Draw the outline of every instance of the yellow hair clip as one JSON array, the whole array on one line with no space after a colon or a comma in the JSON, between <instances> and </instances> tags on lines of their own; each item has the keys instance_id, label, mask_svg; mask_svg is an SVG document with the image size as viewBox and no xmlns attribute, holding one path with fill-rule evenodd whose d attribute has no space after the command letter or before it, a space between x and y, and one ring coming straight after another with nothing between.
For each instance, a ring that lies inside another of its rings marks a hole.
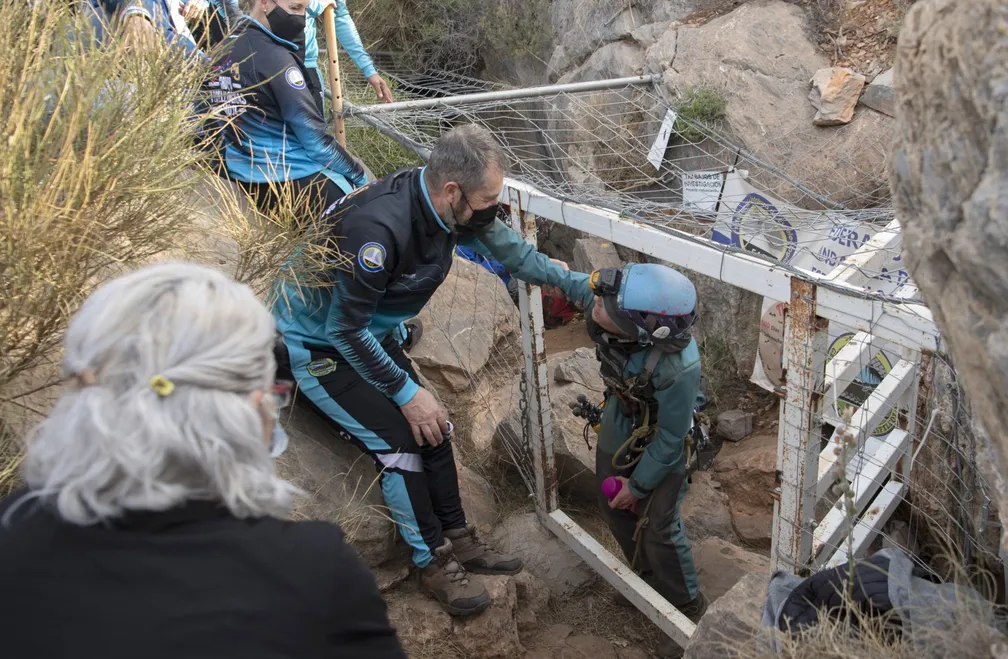
<instances>
[{"instance_id":1,"label":"yellow hair clip","mask_svg":"<svg viewBox=\"0 0 1008 659\"><path fill-rule=\"evenodd\" d=\"M149 385L160 397L168 397L174 390L175 386L173 382L161 375L155 375L149 380Z\"/></svg>"}]
</instances>

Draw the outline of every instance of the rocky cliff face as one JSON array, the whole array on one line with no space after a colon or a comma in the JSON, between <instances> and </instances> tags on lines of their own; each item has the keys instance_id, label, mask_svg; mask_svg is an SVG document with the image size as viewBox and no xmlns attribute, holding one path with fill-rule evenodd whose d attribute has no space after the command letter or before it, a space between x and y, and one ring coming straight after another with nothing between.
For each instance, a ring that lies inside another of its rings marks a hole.
<instances>
[{"instance_id":1,"label":"rocky cliff face","mask_svg":"<svg viewBox=\"0 0 1008 659\"><path fill-rule=\"evenodd\" d=\"M1008 8L1002 0L922 0L910 11L900 35L895 69L897 130L890 170L894 202L903 227L903 249L911 273L931 309L974 405L989 433L1000 475L1008 471L1008 248ZM1002 511L1008 499L1001 495Z\"/></svg>"}]
</instances>

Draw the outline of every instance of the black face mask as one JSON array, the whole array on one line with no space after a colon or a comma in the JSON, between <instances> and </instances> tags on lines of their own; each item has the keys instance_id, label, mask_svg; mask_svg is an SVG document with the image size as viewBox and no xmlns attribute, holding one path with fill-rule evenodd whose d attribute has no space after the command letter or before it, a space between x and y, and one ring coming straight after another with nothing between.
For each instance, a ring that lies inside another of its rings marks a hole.
<instances>
[{"instance_id":1,"label":"black face mask","mask_svg":"<svg viewBox=\"0 0 1008 659\"><path fill-rule=\"evenodd\" d=\"M305 39L306 16L289 13L278 5L265 15L269 22L271 32L281 39L294 43L303 51Z\"/></svg>"},{"instance_id":2,"label":"black face mask","mask_svg":"<svg viewBox=\"0 0 1008 659\"><path fill-rule=\"evenodd\" d=\"M462 197L466 204L471 209L472 213L468 221L464 224L457 224L456 229L457 233L461 236L470 236L484 233L489 226L494 222L497 217L500 207L500 203L498 202L484 209L473 209L464 192L462 192Z\"/></svg>"},{"instance_id":3,"label":"black face mask","mask_svg":"<svg viewBox=\"0 0 1008 659\"><path fill-rule=\"evenodd\" d=\"M466 225L470 227L475 231L480 232L488 227L494 222L497 217L500 206L499 202L485 209L473 210L471 217Z\"/></svg>"}]
</instances>

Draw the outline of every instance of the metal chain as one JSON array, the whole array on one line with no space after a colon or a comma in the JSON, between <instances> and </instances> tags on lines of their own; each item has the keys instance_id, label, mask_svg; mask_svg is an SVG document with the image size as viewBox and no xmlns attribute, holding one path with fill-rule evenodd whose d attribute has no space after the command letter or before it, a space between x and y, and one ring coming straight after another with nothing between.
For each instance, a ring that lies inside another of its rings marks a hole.
<instances>
[{"instance_id":1,"label":"metal chain","mask_svg":"<svg viewBox=\"0 0 1008 659\"><path fill-rule=\"evenodd\" d=\"M529 434L529 426L528 403L527 392L528 388L527 384L528 372L523 370L521 374L519 389L519 407L521 419L522 435L522 447L527 454L531 444Z\"/></svg>"}]
</instances>

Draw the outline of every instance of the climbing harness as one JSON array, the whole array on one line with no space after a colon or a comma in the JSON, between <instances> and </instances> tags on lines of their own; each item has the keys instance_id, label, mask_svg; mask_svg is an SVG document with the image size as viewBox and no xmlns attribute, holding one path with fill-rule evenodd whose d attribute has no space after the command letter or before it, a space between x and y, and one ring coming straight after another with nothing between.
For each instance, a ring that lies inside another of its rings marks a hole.
<instances>
[{"instance_id":1,"label":"climbing harness","mask_svg":"<svg viewBox=\"0 0 1008 659\"><path fill-rule=\"evenodd\" d=\"M606 388L602 405L594 405L582 394L570 406L574 415L586 419L583 435L588 449L592 448L588 440L589 429L598 433L604 409L604 401L613 396L618 400L624 416L633 419L633 431L611 458L613 468L626 475L638 464L657 430L658 404L651 378L662 356L667 352L674 351L664 347L628 345L616 347L597 342L596 355L601 364L600 372ZM710 424L707 416L695 407L691 429L684 439L684 454L687 479L696 471L710 469L716 452L710 440L708 430ZM649 509L654 497L648 496L638 514L638 520L632 537L635 547L630 568L636 570L641 548L641 539L649 524ZM631 378L622 377L632 352L648 349L642 372Z\"/></svg>"}]
</instances>

